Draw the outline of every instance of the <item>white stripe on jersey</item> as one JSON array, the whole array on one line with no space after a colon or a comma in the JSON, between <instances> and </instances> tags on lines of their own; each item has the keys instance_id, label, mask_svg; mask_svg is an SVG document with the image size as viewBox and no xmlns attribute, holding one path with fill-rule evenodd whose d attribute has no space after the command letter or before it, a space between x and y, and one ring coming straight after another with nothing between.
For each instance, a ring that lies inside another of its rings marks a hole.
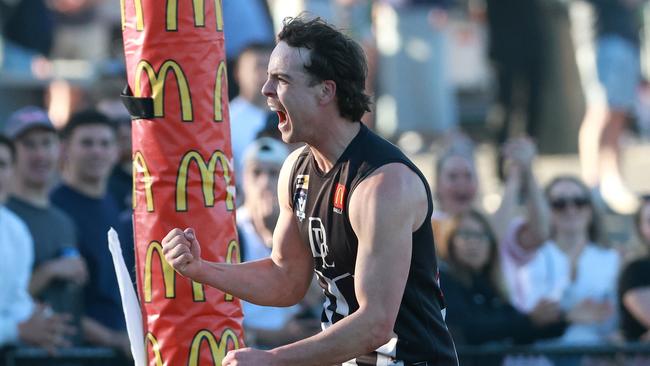
<instances>
[{"instance_id":1,"label":"white stripe on jersey","mask_svg":"<svg viewBox=\"0 0 650 366\"><path fill-rule=\"evenodd\" d=\"M336 298L336 307L335 309L337 313L345 317L345 316L349 315L349 305L345 298L341 292L336 285L336 281L350 276L352 274L346 273L333 279L330 279L324 276L318 271L316 271L319 277L326 282L328 288L327 291ZM322 328L325 329L332 325L333 311L328 308L331 304L330 300L326 295L325 299L326 299L323 305L326 316L329 322L327 323L322 323Z\"/></svg>"},{"instance_id":2,"label":"white stripe on jersey","mask_svg":"<svg viewBox=\"0 0 650 366\"><path fill-rule=\"evenodd\" d=\"M397 342L398 340L397 335L394 334L390 341L385 344L377 349L376 350L376 351L379 355L383 355L389 358L395 358L396 356L396 352Z\"/></svg>"}]
</instances>

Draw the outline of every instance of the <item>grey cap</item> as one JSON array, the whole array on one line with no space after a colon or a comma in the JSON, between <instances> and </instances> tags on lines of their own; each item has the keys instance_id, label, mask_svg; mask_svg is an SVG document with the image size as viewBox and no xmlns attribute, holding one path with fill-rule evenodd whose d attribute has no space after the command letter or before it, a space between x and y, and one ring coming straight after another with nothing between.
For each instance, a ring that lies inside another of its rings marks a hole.
<instances>
[{"instance_id":1,"label":"grey cap","mask_svg":"<svg viewBox=\"0 0 650 366\"><path fill-rule=\"evenodd\" d=\"M28 106L15 111L8 119L5 124L4 129L5 135L11 139L15 139L29 130L36 128L46 129L47 130L56 131L55 128L47 114L43 109L33 106Z\"/></svg>"}]
</instances>

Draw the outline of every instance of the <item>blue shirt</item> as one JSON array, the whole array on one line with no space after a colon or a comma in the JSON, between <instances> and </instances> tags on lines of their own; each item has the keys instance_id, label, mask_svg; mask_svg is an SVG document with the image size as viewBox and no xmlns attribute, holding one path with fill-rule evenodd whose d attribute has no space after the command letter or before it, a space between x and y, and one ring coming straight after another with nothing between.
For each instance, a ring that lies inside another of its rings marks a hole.
<instances>
[{"instance_id":1,"label":"blue shirt","mask_svg":"<svg viewBox=\"0 0 650 366\"><path fill-rule=\"evenodd\" d=\"M84 289L84 298L85 314L107 327L116 330L122 330L126 328L119 290L111 255L108 248L107 233L110 227L119 228L119 209L116 201L108 194L101 199L90 197L64 184L56 188L51 194L51 202L71 216L76 225L79 251L86 261L89 273L89 280Z\"/></svg>"}]
</instances>

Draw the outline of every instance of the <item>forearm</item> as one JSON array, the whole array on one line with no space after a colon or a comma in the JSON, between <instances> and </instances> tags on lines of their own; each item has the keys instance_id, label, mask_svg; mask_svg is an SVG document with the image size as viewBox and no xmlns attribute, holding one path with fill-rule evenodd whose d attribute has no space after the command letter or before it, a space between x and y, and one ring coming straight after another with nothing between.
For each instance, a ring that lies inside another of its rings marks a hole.
<instances>
[{"instance_id":1,"label":"forearm","mask_svg":"<svg viewBox=\"0 0 650 366\"><path fill-rule=\"evenodd\" d=\"M48 267L47 263L45 263L38 267L32 274L31 279L29 285L29 291L32 296L36 296L47 287L48 284L52 281L53 277L51 272Z\"/></svg>"},{"instance_id":2,"label":"forearm","mask_svg":"<svg viewBox=\"0 0 650 366\"><path fill-rule=\"evenodd\" d=\"M538 185L532 170L528 169L526 173L527 214L527 225L529 238L527 239L528 243L524 243L527 247L539 245L547 239L550 233L550 214L545 195Z\"/></svg>"},{"instance_id":3,"label":"forearm","mask_svg":"<svg viewBox=\"0 0 650 366\"><path fill-rule=\"evenodd\" d=\"M519 204L519 196L521 189L521 180L519 174L509 174L505 183L501 204L494 214L491 222L495 230L498 237L498 242L501 243L504 239L506 237L511 220L516 216L517 208Z\"/></svg>"},{"instance_id":4,"label":"forearm","mask_svg":"<svg viewBox=\"0 0 650 366\"><path fill-rule=\"evenodd\" d=\"M302 366L338 364L373 351L388 342L392 328L388 332L385 326L385 318L381 319L367 315L360 311L346 317L322 332L306 339L284 346L269 351L275 355L279 365L289 365Z\"/></svg>"},{"instance_id":5,"label":"forearm","mask_svg":"<svg viewBox=\"0 0 650 366\"><path fill-rule=\"evenodd\" d=\"M193 280L209 285L250 303L267 306L291 306L300 301L305 294L311 278L310 274L294 273L277 265L271 258L237 264L231 264L202 261L202 270Z\"/></svg>"}]
</instances>

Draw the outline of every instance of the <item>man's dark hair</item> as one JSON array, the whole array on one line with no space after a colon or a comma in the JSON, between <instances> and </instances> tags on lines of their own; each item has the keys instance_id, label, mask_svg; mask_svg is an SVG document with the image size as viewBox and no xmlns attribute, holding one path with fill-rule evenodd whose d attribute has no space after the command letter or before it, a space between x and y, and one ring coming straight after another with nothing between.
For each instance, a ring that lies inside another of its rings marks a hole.
<instances>
[{"instance_id":1,"label":"man's dark hair","mask_svg":"<svg viewBox=\"0 0 650 366\"><path fill-rule=\"evenodd\" d=\"M304 66L306 71L318 82L326 80L333 80L336 85L336 93L339 112L342 117L358 121L366 111L370 111L370 98L365 92L365 82L368 70L365 56L360 46L355 42L318 17L311 19L304 15L293 18L285 18L283 30L278 34L278 41L284 41L290 46L296 48L306 48L310 50L310 62Z\"/></svg>"},{"instance_id":2,"label":"man's dark hair","mask_svg":"<svg viewBox=\"0 0 650 366\"><path fill-rule=\"evenodd\" d=\"M6 136L2 134L0 134L0 146L5 146L9 149L11 156L11 160L14 161L16 155L15 150L15 146L12 140L10 139Z\"/></svg>"},{"instance_id":3,"label":"man's dark hair","mask_svg":"<svg viewBox=\"0 0 650 366\"><path fill-rule=\"evenodd\" d=\"M116 132L116 124L106 115L94 109L87 109L74 113L70 118L68 122L60 132L62 139L67 140L73 133L75 129L81 126L92 125L104 125L110 128L114 132Z\"/></svg>"}]
</instances>

